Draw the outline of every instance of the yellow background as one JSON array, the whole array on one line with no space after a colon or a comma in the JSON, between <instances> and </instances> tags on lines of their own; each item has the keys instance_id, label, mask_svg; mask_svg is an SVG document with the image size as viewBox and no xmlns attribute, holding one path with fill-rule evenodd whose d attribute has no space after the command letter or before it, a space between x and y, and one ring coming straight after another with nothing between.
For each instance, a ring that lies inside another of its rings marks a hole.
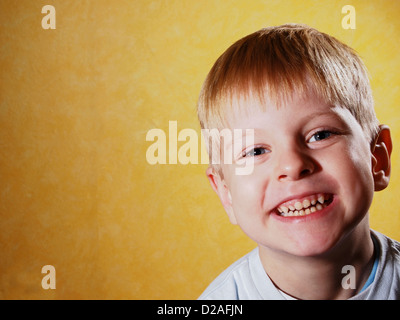
<instances>
[{"instance_id":1,"label":"yellow background","mask_svg":"<svg viewBox=\"0 0 400 320\"><path fill-rule=\"evenodd\" d=\"M400 174L398 141L400 141L400 57L400 1L306 1L218 1L78 0L74 1L0 0L0 299L195 299L220 272L255 246L237 227L231 225L205 176L206 165L148 165L145 155L150 143L144 140L149 129L160 128L168 132L168 122L177 120L178 129L193 128L199 131L195 110L196 101L202 82L217 57L237 39L263 27L290 22L304 23L337 37L357 50L363 58L370 72L379 120L391 126L394 140L393 169L390 188L376 195L371 212L372 227L400 241ZM56 7L56 30L43 30L41 9L46 3ZM356 30L343 30L341 7L351 3L356 9ZM56 290L43 290L41 268L48 263L56 268Z\"/></svg>"}]
</instances>

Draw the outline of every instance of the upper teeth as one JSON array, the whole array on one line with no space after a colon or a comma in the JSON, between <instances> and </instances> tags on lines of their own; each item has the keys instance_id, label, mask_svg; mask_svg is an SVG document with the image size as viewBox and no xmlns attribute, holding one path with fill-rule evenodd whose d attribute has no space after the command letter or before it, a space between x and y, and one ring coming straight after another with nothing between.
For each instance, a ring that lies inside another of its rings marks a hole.
<instances>
[{"instance_id":1,"label":"upper teeth","mask_svg":"<svg viewBox=\"0 0 400 320\"><path fill-rule=\"evenodd\" d=\"M322 209L327 206L325 203L325 199L330 197L322 194L318 194L302 200L303 201L298 201L292 202L286 205L279 205L278 210L282 216L300 216L307 215L314 212Z\"/></svg>"}]
</instances>

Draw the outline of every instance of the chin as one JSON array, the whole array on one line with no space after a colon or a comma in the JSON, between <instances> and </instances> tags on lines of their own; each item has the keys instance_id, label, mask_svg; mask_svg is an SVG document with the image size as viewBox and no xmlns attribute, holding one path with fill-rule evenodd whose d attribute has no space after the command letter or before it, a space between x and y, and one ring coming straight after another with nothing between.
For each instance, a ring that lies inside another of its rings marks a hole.
<instances>
[{"instance_id":1,"label":"chin","mask_svg":"<svg viewBox=\"0 0 400 320\"><path fill-rule=\"evenodd\" d=\"M290 254L297 256L306 257L322 257L328 254L339 242L341 238L339 234L329 234L326 233L322 234L312 235L310 234L304 235L297 238L295 237L291 239L291 240L283 250Z\"/></svg>"}]
</instances>

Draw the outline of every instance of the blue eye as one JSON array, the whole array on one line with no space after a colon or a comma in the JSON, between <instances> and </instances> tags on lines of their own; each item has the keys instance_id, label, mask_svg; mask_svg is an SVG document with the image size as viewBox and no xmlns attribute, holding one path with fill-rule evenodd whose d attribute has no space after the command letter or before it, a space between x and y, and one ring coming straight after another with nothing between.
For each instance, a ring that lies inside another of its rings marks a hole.
<instances>
[{"instance_id":1,"label":"blue eye","mask_svg":"<svg viewBox=\"0 0 400 320\"><path fill-rule=\"evenodd\" d=\"M325 130L317 132L309 139L309 142L314 142L323 140L329 138L332 134L332 132Z\"/></svg>"},{"instance_id":2,"label":"blue eye","mask_svg":"<svg viewBox=\"0 0 400 320\"><path fill-rule=\"evenodd\" d=\"M250 157L259 156L268 152L270 151L262 147L257 147L250 150L251 151L245 152L243 153L243 157Z\"/></svg>"}]
</instances>

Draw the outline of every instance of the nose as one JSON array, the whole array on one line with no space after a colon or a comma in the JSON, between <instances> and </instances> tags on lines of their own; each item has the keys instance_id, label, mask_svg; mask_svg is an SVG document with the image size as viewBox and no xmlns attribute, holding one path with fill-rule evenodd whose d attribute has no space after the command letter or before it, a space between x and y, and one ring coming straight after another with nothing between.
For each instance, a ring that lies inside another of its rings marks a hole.
<instances>
[{"instance_id":1,"label":"nose","mask_svg":"<svg viewBox=\"0 0 400 320\"><path fill-rule=\"evenodd\" d=\"M295 181L301 179L314 173L317 167L316 163L308 152L296 146L291 146L293 147L288 147L281 151L279 156L278 156L276 168L275 172L278 180L281 181Z\"/></svg>"}]
</instances>

